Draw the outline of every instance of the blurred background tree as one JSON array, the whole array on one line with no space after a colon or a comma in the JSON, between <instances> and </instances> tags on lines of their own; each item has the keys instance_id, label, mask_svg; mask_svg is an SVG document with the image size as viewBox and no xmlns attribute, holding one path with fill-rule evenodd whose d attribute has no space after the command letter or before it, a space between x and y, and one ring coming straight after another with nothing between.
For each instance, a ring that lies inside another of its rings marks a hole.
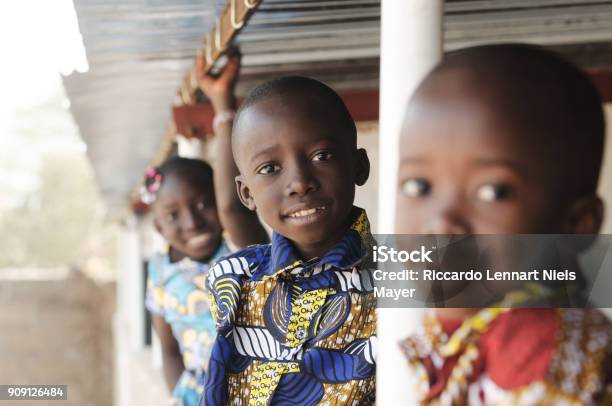
<instances>
[{"instance_id":1,"label":"blurred background tree","mask_svg":"<svg viewBox=\"0 0 612 406\"><path fill-rule=\"evenodd\" d=\"M16 110L5 125L2 146L0 150L0 204L0 268L32 266L49 268L68 265L80 268L94 267L111 269L114 264L116 244L116 231L114 225L104 221L105 211L86 153L86 149L78 134L78 130L69 112L67 100L59 86L57 92L51 95L42 103Z\"/></svg>"}]
</instances>

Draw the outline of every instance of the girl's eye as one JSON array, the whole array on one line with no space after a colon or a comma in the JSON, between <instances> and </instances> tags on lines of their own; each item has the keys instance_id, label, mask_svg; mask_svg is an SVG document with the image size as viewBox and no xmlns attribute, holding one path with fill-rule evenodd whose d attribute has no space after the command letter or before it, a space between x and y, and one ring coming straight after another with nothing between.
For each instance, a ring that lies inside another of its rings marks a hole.
<instances>
[{"instance_id":1,"label":"girl's eye","mask_svg":"<svg viewBox=\"0 0 612 406\"><path fill-rule=\"evenodd\" d=\"M431 186L427 180L423 179L408 179L401 184L401 191L402 195L409 198L413 198L420 197L424 196L430 192Z\"/></svg>"},{"instance_id":2,"label":"girl's eye","mask_svg":"<svg viewBox=\"0 0 612 406\"><path fill-rule=\"evenodd\" d=\"M322 151L315 154L312 159L314 161L325 161L329 160L332 156L332 153L328 151Z\"/></svg>"},{"instance_id":3,"label":"girl's eye","mask_svg":"<svg viewBox=\"0 0 612 406\"><path fill-rule=\"evenodd\" d=\"M257 171L258 174L267 175L269 175L275 173L280 170L280 166L276 164L266 164L259 168Z\"/></svg>"},{"instance_id":4,"label":"girl's eye","mask_svg":"<svg viewBox=\"0 0 612 406\"><path fill-rule=\"evenodd\" d=\"M478 188L477 193L477 198L484 202L493 202L501 200L507 199L512 196L512 190L509 186L501 184L484 184Z\"/></svg>"},{"instance_id":5,"label":"girl's eye","mask_svg":"<svg viewBox=\"0 0 612 406\"><path fill-rule=\"evenodd\" d=\"M169 213L168 213L167 217L170 222L173 222L177 220L178 218L178 212L174 211L173 211Z\"/></svg>"}]
</instances>

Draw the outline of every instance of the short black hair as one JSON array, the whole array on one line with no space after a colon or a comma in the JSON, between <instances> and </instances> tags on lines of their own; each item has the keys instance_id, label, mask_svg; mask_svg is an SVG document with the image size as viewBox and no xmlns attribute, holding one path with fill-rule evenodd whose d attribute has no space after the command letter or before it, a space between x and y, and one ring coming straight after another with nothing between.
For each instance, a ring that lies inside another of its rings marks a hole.
<instances>
[{"instance_id":1,"label":"short black hair","mask_svg":"<svg viewBox=\"0 0 612 406\"><path fill-rule=\"evenodd\" d=\"M566 171L566 179L575 198L596 193L603 155L605 139L605 122L601 98L591 78L579 68L556 53L534 45L510 43L470 47L449 53L426 77L415 93L424 88L439 75L452 70L465 70L473 79L475 86L495 94L496 100L509 118L527 130L531 137L538 137L551 147L550 151L558 165L555 170Z\"/></svg>"},{"instance_id":2,"label":"short black hair","mask_svg":"<svg viewBox=\"0 0 612 406\"><path fill-rule=\"evenodd\" d=\"M356 135L357 133L355 123L343 100L332 88L321 82L312 78L301 76L285 76L264 83L253 89L243 101L236 115L234 122L235 127L239 120L241 115L250 108L266 99L273 97L284 97L291 100L299 101L304 108L315 113L322 113L333 116L336 124L341 128L351 137L351 141L356 142Z\"/></svg>"},{"instance_id":3,"label":"short black hair","mask_svg":"<svg viewBox=\"0 0 612 406\"><path fill-rule=\"evenodd\" d=\"M195 178L201 180L212 181L213 177L213 169L205 160L188 158L177 156L173 156L165 161L156 168L163 176L173 175L191 179L192 180Z\"/></svg>"},{"instance_id":4,"label":"short black hair","mask_svg":"<svg viewBox=\"0 0 612 406\"><path fill-rule=\"evenodd\" d=\"M166 179L171 176L192 184L210 188L210 192L214 194L213 171L212 167L205 161L198 159L194 159L176 156L169 158L158 166L147 171L144 182L145 190L151 189L150 186L156 182L160 183L158 188L153 188L152 192L155 196ZM157 178L159 174L160 178ZM153 202L155 197L153 196Z\"/></svg>"}]
</instances>

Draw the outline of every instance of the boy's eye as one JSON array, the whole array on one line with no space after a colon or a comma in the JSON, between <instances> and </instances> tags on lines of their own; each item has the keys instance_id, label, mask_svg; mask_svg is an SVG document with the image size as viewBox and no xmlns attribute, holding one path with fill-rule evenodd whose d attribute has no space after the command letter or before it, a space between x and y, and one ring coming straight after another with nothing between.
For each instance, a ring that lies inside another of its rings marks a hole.
<instances>
[{"instance_id":1,"label":"boy's eye","mask_svg":"<svg viewBox=\"0 0 612 406\"><path fill-rule=\"evenodd\" d=\"M257 174L268 175L272 174L280 170L280 166L276 164L266 164L262 166L257 170Z\"/></svg>"},{"instance_id":2,"label":"boy's eye","mask_svg":"<svg viewBox=\"0 0 612 406\"><path fill-rule=\"evenodd\" d=\"M328 151L320 151L313 156L312 160L315 161L325 161L329 160L332 156L332 153Z\"/></svg>"},{"instance_id":3,"label":"boy's eye","mask_svg":"<svg viewBox=\"0 0 612 406\"><path fill-rule=\"evenodd\" d=\"M401 192L403 196L411 198L422 197L429 193L431 186L427 180L423 179L413 178L415 179L409 179L405 181L401 184Z\"/></svg>"},{"instance_id":4,"label":"boy's eye","mask_svg":"<svg viewBox=\"0 0 612 406\"><path fill-rule=\"evenodd\" d=\"M498 184L484 184L479 187L477 191L477 198L484 202L493 202L501 200L506 199L512 196L512 189L508 185Z\"/></svg>"}]
</instances>

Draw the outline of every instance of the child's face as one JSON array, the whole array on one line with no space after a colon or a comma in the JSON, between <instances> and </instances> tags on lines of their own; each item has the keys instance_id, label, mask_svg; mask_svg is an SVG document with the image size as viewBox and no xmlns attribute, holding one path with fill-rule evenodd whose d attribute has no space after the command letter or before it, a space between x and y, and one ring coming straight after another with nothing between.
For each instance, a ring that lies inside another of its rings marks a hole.
<instances>
[{"instance_id":1,"label":"child's face","mask_svg":"<svg viewBox=\"0 0 612 406\"><path fill-rule=\"evenodd\" d=\"M412 101L408 110L401 139L397 205L397 234L459 234L554 233L559 231L564 198L554 186L560 183L555 173L556 165L563 165L552 161L544 146L508 124L506 118L492 107L494 103L480 96L476 90L470 95L450 90L459 78L446 74L447 81L423 91Z\"/></svg>"},{"instance_id":2,"label":"child's face","mask_svg":"<svg viewBox=\"0 0 612 406\"><path fill-rule=\"evenodd\" d=\"M236 179L242 202L251 209L257 209L265 222L277 232L293 241L297 248L305 258L321 256L339 240L347 228L355 193L355 184L361 185L367 180L369 165L365 151L356 149L350 135L345 133L330 119L321 115L309 117L290 103L283 103L280 97L272 97L256 104L243 113L236 128L236 157L242 174Z\"/></svg>"},{"instance_id":3,"label":"child's face","mask_svg":"<svg viewBox=\"0 0 612 406\"><path fill-rule=\"evenodd\" d=\"M222 230L218 216L213 193L210 190L210 186L195 182L189 182L171 175L164 179L156 199L153 209L157 229L173 248L180 253L195 260L205 260L212 254L220 242Z\"/></svg>"}]
</instances>

